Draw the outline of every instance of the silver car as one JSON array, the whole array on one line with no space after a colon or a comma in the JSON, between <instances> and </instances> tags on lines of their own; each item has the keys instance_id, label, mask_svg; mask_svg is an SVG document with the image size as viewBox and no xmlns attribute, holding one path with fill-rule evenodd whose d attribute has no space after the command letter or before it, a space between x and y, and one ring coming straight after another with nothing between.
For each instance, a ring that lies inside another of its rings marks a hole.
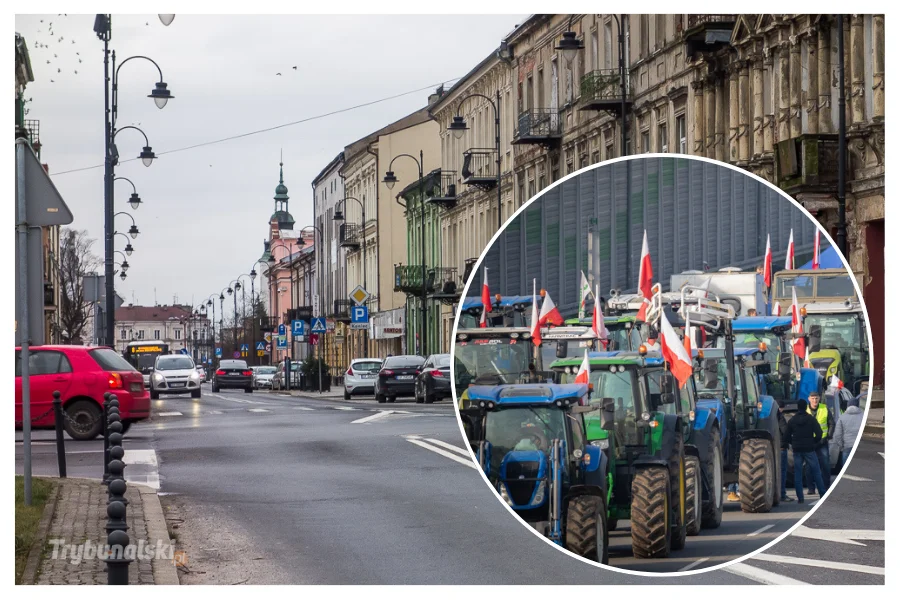
<instances>
[{"instance_id":1,"label":"silver car","mask_svg":"<svg viewBox=\"0 0 900 600\"><path fill-rule=\"evenodd\" d=\"M277 370L276 366L255 366L250 368L254 373L253 377L254 387L255 389L268 388L272 388L273 384L273 380Z\"/></svg>"},{"instance_id":2,"label":"silver car","mask_svg":"<svg viewBox=\"0 0 900 600\"><path fill-rule=\"evenodd\" d=\"M191 357L187 355L161 355L156 359L150 379L150 395L153 400L159 399L160 394L179 394L190 393L193 398L201 398L200 376Z\"/></svg>"},{"instance_id":3,"label":"silver car","mask_svg":"<svg viewBox=\"0 0 900 600\"><path fill-rule=\"evenodd\" d=\"M374 393L374 384L378 373L382 366L383 360L378 358L358 358L352 360L350 365L345 373L344 380L344 399L349 400L352 395L364 394L371 395Z\"/></svg>"}]
</instances>

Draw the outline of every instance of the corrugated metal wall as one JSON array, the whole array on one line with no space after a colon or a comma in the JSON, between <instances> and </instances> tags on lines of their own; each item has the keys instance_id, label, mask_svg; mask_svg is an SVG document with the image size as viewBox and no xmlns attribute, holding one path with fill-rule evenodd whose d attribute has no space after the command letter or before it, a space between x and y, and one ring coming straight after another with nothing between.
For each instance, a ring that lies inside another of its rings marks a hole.
<instances>
[{"instance_id":1,"label":"corrugated metal wall","mask_svg":"<svg viewBox=\"0 0 900 600\"><path fill-rule=\"evenodd\" d=\"M749 270L762 263L767 233L771 234L776 271L783 263L791 227L794 231L798 266L802 262L799 255L811 254L814 225L804 214L780 194L739 171L699 160L655 157L617 163L592 169L546 192L514 219L488 252L482 264L490 269L491 292L507 294L531 294L533 278L537 278L537 286L547 288L565 316L576 312L581 268L591 278L599 277L601 294L606 296L612 286L630 292L636 288L643 231L647 230L655 280L667 286L670 274L690 269L703 269L706 262L712 271L729 265ZM595 232L600 260L593 273L589 273L589 231Z\"/></svg>"}]
</instances>

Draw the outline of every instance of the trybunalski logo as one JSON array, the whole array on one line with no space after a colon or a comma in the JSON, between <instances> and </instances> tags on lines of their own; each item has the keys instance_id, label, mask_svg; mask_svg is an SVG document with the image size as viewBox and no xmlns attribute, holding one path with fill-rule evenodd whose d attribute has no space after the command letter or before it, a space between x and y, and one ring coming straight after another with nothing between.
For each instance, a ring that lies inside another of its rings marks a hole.
<instances>
[{"instance_id":1,"label":"trybunalski logo","mask_svg":"<svg viewBox=\"0 0 900 600\"><path fill-rule=\"evenodd\" d=\"M136 543L123 546L104 543L96 543L89 540L78 544L67 543L65 539L51 539L48 544L52 547L51 559L67 561L76 566L84 561L99 559L160 560L170 560L177 566L187 566L187 554L183 551L175 551L173 544L167 540L158 540L155 544L142 539Z\"/></svg>"}]
</instances>

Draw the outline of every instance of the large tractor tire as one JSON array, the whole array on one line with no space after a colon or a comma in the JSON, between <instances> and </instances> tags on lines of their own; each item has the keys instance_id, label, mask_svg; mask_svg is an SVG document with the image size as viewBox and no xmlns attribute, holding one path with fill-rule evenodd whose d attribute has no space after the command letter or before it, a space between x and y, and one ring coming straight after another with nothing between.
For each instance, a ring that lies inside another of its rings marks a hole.
<instances>
[{"instance_id":1,"label":"large tractor tire","mask_svg":"<svg viewBox=\"0 0 900 600\"><path fill-rule=\"evenodd\" d=\"M632 482L631 526L633 555L637 558L665 558L669 556L671 549L670 504L672 495L668 469L656 465L642 468L637 471Z\"/></svg>"},{"instance_id":2,"label":"large tractor tire","mask_svg":"<svg viewBox=\"0 0 900 600\"><path fill-rule=\"evenodd\" d=\"M775 463L775 470L774 474L775 484L773 491L773 499L772 506L779 506L781 498L781 484L782 470L785 466L781 464L781 437L780 430L776 427L774 440L772 444L774 461Z\"/></svg>"},{"instance_id":3,"label":"large tractor tire","mask_svg":"<svg viewBox=\"0 0 900 600\"><path fill-rule=\"evenodd\" d=\"M609 559L608 546L607 510L604 500L598 496L578 496L569 500L565 538L566 548L575 554L600 563L606 565Z\"/></svg>"},{"instance_id":4,"label":"large tractor tire","mask_svg":"<svg viewBox=\"0 0 900 600\"><path fill-rule=\"evenodd\" d=\"M706 476L710 489L710 499L703 504L701 525L706 529L714 529L720 526L722 519L724 496L723 486L724 470L724 463L720 441L720 431L718 427L714 426L708 439L707 458L704 468Z\"/></svg>"},{"instance_id":5,"label":"large tractor tire","mask_svg":"<svg viewBox=\"0 0 900 600\"><path fill-rule=\"evenodd\" d=\"M702 506L702 487L700 465L699 458L692 456L685 457L685 478L686 482L685 495L685 520L686 532L688 536L695 536L699 534L701 530Z\"/></svg>"},{"instance_id":6,"label":"large tractor tire","mask_svg":"<svg viewBox=\"0 0 900 600\"><path fill-rule=\"evenodd\" d=\"M686 525L686 469L684 449L684 441L680 431L678 431L673 449L669 459L670 489L671 493L672 521L671 550L680 550L684 548L687 536Z\"/></svg>"},{"instance_id":7,"label":"large tractor tire","mask_svg":"<svg viewBox=\"0 0 900 600\"><path fill-rule=\"evenodd\" d=\"M775 459L773 449L770 441L756 438L744 441L741 448L739 470L739 487L742 511L748 513L766 513L771 510L776 486L775 477Z\"/></svg>"}]
</instances>

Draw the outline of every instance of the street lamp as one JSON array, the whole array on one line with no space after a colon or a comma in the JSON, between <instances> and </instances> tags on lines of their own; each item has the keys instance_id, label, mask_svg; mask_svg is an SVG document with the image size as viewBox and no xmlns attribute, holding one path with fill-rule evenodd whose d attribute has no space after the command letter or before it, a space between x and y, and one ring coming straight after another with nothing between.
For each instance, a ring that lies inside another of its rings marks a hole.
<instances>
[{"instance_id":1,"label":"street lamp","mask_svg":"<svg viewBox=\"0 0 900 600\"><path fill-rule=\"evenodd\" d=\"M503 223L502 216L502 186L501 163L501 137L500 92L498 87L496 94L496 102L485 94L475 93L470 94L461 100L457 106L457 112L448 128L457 140L461 139L465 132L469 129L465 120L460 114L463 104L471 98L478 97L486 100L493 108L495 120L495 152L497 200L498 204L498 232L502 227Z\"/></svg>"},{"instance_id":2,"label":"street lamp","mask_svg":"<svg viewBox=\"0 0 900 600\"><path fill-rule=\"evenodd\" d=\"M134 249L131 243L131 238L123 233L119 232L115 232L115 236L121 236L125 238L127 243L124 249L125 253L129 256L133 253Z\"/></svg>"},{"instance_id":3,"label":"street lamp","mask_svg":"<svg viewBox=\"0 0 900 600\"><path fill-rule=\"evenodd\" d=\"M319 317L324 317L324 310L322 304L322 299L324 295L324 287L321 282L325 279L319 279L324 277L324 264L320 261L322 257L320 250L324 242L324 235L321 229L315 225L310 225L303 227L300 231L299 246L303 247L305 243L302 237L303 233L308 230L313 230L314 244L314 248L316 255L317 284L316 284L318 300L316 304L316 310ZM317 348L319 375L318 380L319 392L322 393L322 361L324 350L325 338L323 335ZM316 240L316 234L318 234L318 240ZM298 275L298 285L299 283L299 273Z\"/></svg>"},{"instance_id":4,"label":"street lamp","mask_svg":"<svg viewBox=\"0 0 900 600\"><path fill-rule=\"evenodd\" d=\"M572 29L572 23L575 15L571 15L567 29L563 34L562 38L555 49L561 51L564 59L569 66L579 51L584 49L584 45L582 41L577 38L577 34Z\"/></svg>"},{"instance_id":5,"label":"street lamp","mask_svg":"<svg viewBox=\"0 0 900 600\"><path fill-rule=\"evenodd\" d=\"M123 272L127 270L128 269L130 265L128 264L126 255L124 254L120 251L116 250L115 253L121 255L123 258L121 265Z\"/></svg>"},{"instance_id":6,"label":"street lamp","mask_svg":"<svg viewBox=\"0 0 900 600\"><path fill-rule=\"evenodd\" d=\"M123 180L132 185L133 191L128 202L133 210L137 210L141 206L142 201L136 191L136 188L134 184L130 179L123 177L115 177L113 181Z\"/></svg>"},{"instance_id":7,"label":"street lamp","mask_svg":"<svg viewBox=\"0 0 900 600\"><path fill-rule=\"evenodd\" d=\"M215 310L215 303L214 305L215 294L211 294L207 299L206 306L212 310L212 322L211 320L212 328L212 336L213 348L215 348L216 338L216 333Z\"/></svg>"},{"instance_id":8,"label":"street lamp","mask_svg":"<svg viewBox=\"0 0 900 600\"><path fill-rule=\"evenodd\" d=\"M343 212L337 208L343 203L345 206L346 200L353 200L361 207L361 225L360 229L362 237L362 270L363 288L367 290L367 271L366 248L366 238L365 234L366 222L365 204L355 197L346 196L335 204L335 212L333 217L333 221L340 222L344 220ZM364 350L363 355L364 359L368 357L368 334L367 330L363 330L363 346ZM345 269L345 288L347 287L346 282L347 271Z\"/></svg>"},{"instance_id":9,"label":"street lamp","mask_svg":"<svg viewBox=\"0 0 900 600\"><path fill-rule=\"evenodd\" d=\"M173 21L176 15L172 14L158 14L158 17L164 26L169 26Z\"/></svg>"},{"instance_id":10,"label":"street lamp","mask_svg":"<svg viewBox=\"0 0 900 600\"><path fill-rule=\"evenodd\" d=\"M132 239L136 239L136 238L140 232L136 226L135 222L133 218L129 213L122 211L114 214L113 217L121 215L126 215L131 219L132 223L131 227L129 228L128 233Z\"/></svg>"},{"instance_id":11,"label":"street lamp","mask_svg":"<svg viewBox=\"0 0 900 600\"><path fill-rule=\"evenodd\" d=\"M294 283L292 259L292 251L289 243L282 240L278 240L270 245L267 263L269 267L269 273L272 273L278 261L274 258L274 248L281 247L288 251L290 287L290 302L292 309L294 302ZM276 275L275 280L275 287L274 291L275 301L276 323L282 323L282 316L280 312L279 299L278 277ZM294 244L296 248L302 246L302 238Z\"/></svg>"},{"instance_id":12,"label":"street lamp","mask_svg":"<svg viewBox=\"0 0 900 600\"><path fill-rule=\"evenodd\" d=\"M427 310L426 297L427 293L426 278L426 254L425 231L425 200L423 167L424 161L423 153L420 149L419 159L409 154L400 154L392 158L390 162L383 181L390 190L398 181L392 169L393 163L396 159L403 157L409 158L415 162L418 168L419 194L421 209L421 225L422 229L421 242L421 250L422 254L421 261L422 272L421 291L422 317L421 345L420 349L423 355L427 353L427 347L426 343L427 337Z\"/></svg>"},{"instance_id":13,"label":"street lamp","mask_svg":"<svg viewBox=\"0 0 900 600\"><path fill-rule=\"evenodd\" d=\"M115 137L120 133L126 130L131 129L138 131L143 135L146 145L142 149L138 156L141 160L145 167L149 167L152 163L156 156L149 144L149 140L144 131L137 127L130 125L117 130L113 134L113 143L111 149L113 166L117 165L119 157L117 147L114 141Z\"/></svg>"}]
</instances>

